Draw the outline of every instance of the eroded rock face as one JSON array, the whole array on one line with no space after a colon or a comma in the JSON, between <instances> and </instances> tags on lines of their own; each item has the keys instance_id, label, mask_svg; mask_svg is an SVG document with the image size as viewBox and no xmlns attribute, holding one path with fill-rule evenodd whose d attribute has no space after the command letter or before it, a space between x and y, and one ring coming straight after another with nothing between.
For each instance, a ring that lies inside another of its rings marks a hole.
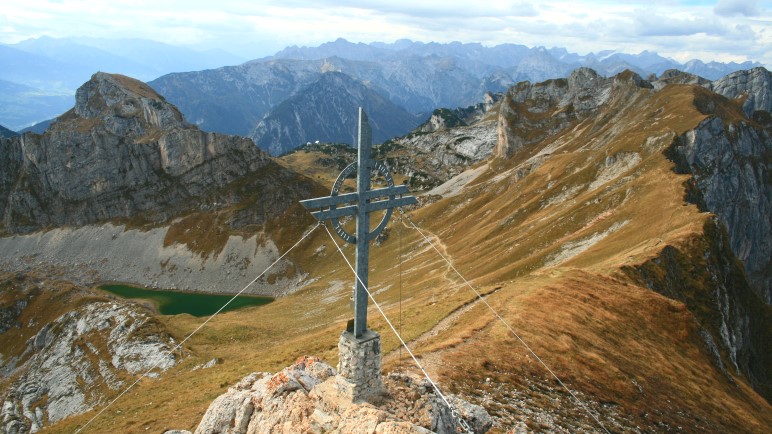
<instances>
[{"instance_id":1,"label":"eroded rock face","mask_svg":"<svg viewBox=\"0 0 772 434\"><path fill-rule=\"evenodd\" d=\"M614 96L620 96L640 88L652 88L651 84L633 72L626 71L611 78L602 77L590 68L578 68L566 79L550 80L540 83L521 82L509 89L500 108L498 122L498 141L493 155L505 158L510 158L528 145L537 143L554 134L561 132L574 122L587 116L606 103Z\"/></svg>"},{"instance_id":2,"label":"eroded rock face","mask_svg":"<svg viewBox=\"0 0 772 434\"><path fill-rule=\"evenodd\" d=\"M42 135L28 133L18 137L0 140L0 213L7 232L24 232L47 226L81 225L101 220L127 218L143 212L150 220L164 220L177 208L193 208L198 198L270 163L268 157L245 138L203 132L185 122L180 112L145 84L124 76L98 73L77 91L75 108L63 115Z\"/></svg>"},{"instance_id":3,"label":"eroded rock face","mask_svg":"<svg viewBox=\"0 0 772 434\"><path fill-rule=\"evenodd\" d=\"M714 212L727 228L733 253L743 262L750 281L759 294L769 305L772 301L772 221L769 217L772 213L772 167L768 159L772 152L772 138L768 131L751 125L746 122L726 124L718 117L711 117L702 122L699 126L680 137L673 146L673 157L678 163L680 172L692 174L695 187L706 210Z\"/></svg>"},{"instance_id":4,"label":"eroded rock face","mask_svg":"<svg viewBox=\"0 0 772 434\"><path fill-rule=\"evenodd\" d=\"M335 370L317 358L301 357L296 363L274 375L266 373L253 373L243 379L235 386L213 401L194 434L239 433L409 433L452 432L454 424L451 416L434 394L429 384L407 374L390 375L384 381L387 391L375 404L364 402L353 402L337 388ZM453 396L450 401L467 421L473 431L479 433L486 432L492 425L491 419L481 407L470 404Z\"/></svg>"},{"instance_id":5,"label":"eroded rock face","mask_svg":"<svg viewBox=\"0 0 772 434\"><path fill-rule=\"evenodd\" d=\"M151 377L175 365L178 359L170 351L175 344L171 338L154 327L148 314L131 304L112 302L93 302L67 313L45 326L27 342L27 348L19 359L24 361L7 375L21 374L9 388L0 413L3 433L33 433L50 424L70 416L83 413L105 402L104 389L118 390L126 385L126 374L140 374L152 369Z\"/></svg>"},{"instance_id":6,"label":"eroded rock face","mask_svg":"<svg viewBox=\"0 0 772 434\"><path fill-rule=\"evenodd\" d=\"M748 118L752 118L755 111L761 111L772 112L772 73L761 66L749 70L737 71L711 83L714 91L730 99L741 97L745 97L746 99L743 104L743 110Z\"/></svg>"}]
</instances>

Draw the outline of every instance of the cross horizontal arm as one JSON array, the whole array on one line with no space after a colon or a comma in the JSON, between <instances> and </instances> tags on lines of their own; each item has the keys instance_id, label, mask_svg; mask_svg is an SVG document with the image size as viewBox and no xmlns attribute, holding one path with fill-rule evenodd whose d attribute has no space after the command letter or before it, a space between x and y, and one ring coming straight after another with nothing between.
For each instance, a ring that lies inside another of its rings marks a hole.
<instances>
[{"instance_id":1,"label":"cross horizontal arm","mask_svg":"<svg viewBox=\"0 0 772 434\"><path fill-rule=\"evenodd\" d=\"M357 193L348 193L344 194L310 199L300 201L300 204L307 209L316 209L326 207L335 206L346 203L356 201L358 196Z\"/></svg>"},{"instance_id":2,"label":"cross horizontal arm","mask_svg":"<svg viewBox=\"0 0 772 434\"><path fill-rule=\"evenodd\" d=\"M358 197L358 193L347 193L345 194L304 200L299 202L307 209L314 209L340 205L346 203L357 201ZM396 195L400 195L409 193L408 187L401 185L400 186L388 187L371 190L362 194L362 200L371 200L378 197Z\"/></svg>"},{"instance_id":3,"label":"cross horizontal arm","mask_svg":"<svg viewBox=\"0 0 772 434\"><path fill-rule=\"evenodd\" d=\"M365 205L366 212L371 212L384 209L393 208L415 204L417 203L417 199L412 196L407 196L407 197L385 200L374 202L369 203Z\"/></svg>"},{"instance_id":4,"label":"cross horizontal arm","mask_svg":"<svg viewBox=\"0 0 772 434\"><path fill-rule=\"evenodd\" d=\"M322 221L330 219L343 217L346 216L355 215L357 211L357 205L348 206L324 211L316 211L311 213L317 220Z\"/></svg>"},{"instance_id":5,"label":"cross horizontal arm","mask_svg":"<svg viewBox=\"0 0 772 434\"><path fill-rule=\"evenodd\" d=\"M383 200L369 203L365 205L365 211L370 212L415 204L417 203L417 199L412 196L409 196L400 198ZM358 209L357 204L329 210L311 212L312 215L320 221L346 216L355 215Z\"/></svg>"}]
</instances>

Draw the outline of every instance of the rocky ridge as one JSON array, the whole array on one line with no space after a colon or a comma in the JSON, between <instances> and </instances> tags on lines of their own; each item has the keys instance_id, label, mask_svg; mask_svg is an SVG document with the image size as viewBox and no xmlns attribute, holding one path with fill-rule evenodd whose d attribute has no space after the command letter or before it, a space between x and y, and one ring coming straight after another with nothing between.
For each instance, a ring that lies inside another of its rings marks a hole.
<instances>
[{"instance_id":1,"label":"rocky ridge","mask_svg":"<svg viewBox=\"0 0 772 434\"><path fill-rule=\"evenodd\" d=\"M80 225L111 219L130 219L140 216L145 221L162 222L184 211L198 210L203 203L237 201L241 198L220 194L220 201L216 192L237 179L266 173L281 177L289 177L248 139L203 132L186 123L179 111L145 84L123 76L98 73L77 91L75 108L62 116L42 135L27 133L19 137L0 140L0 214L6 232L26 232L47 226ZM234 221L261 223L267 216L253 213L233 217ZM271 203L273 214L280 214L295 201L288 198Z\"/></svg>"},{"instance_id":2,"label":"rocky ridge","mask_svg":"<svg viewBox=\"0 0 772 434\"><path fill-rule=\"evenodd\" d=\"M124 301L111 301L83 300L81 305L49 322L39 322L46 316L31 312L42 293L52 293L56 298L56 283L48 282L24 288L18 287L13 295L21 309L11 309L10 316L14 328L27 328L39 330L20 348L5 346L0 362L0 378L10 383L3 396L3 404L0 413L0 432L17 434L37 432L45 426L105 404L106 400L135 376L152 369L148 376L156 377L177 363L179 358L170 351L175 343L142 308Z\"/></svg>"},{"instance_id":3,"label":"rocky ridge","mask_svg":"<svg viewBox=\"0 0 772 434\"><path fill-rule=\"evenodd\" d=\"M744 98L742 108L748 118L753 119L755 111L765 111L772 114L772 73L761 66L747 70L740 70L727 75L711 83L711 89L720 94L730 99L740 98Z\"/></svg>"},{"instance_id":4,"label":"rocky ridge","mask_svg":"<svg viewBox=\"0 0 772 434\"><path fill-rule=\"evenodd\" d=\"M197 428L194 434L299 433L404 433L455 432L456 423L428 382L410 374L390 374L383 380L387 391L374 402L352 402L336 385L336 370L317 358L301 357L292 365L275 374L263 373L250 374L213 401ZM484 409L452 395L449 399L474 433L483 433L490 429L492 421Z\"/></svg>"},{"instance_id":5,"label":"rocky ridge","mask_svg":"<svg viewBox=\"0 0 772 434\"><path fill-rule=\"evenodd\" d=\"M646 140L644 149L658 142L672 141L662 152L675 163L676 172L692 177L686 184L685 199L718 216L718 229L706 224L704 236L713 247L705 247L699 252L683 253L680 265L692 254L694 259L704 255L722 263L709 267L711 277L704 277L706 289L699 285L675 288L673 276L662 281L652 280L652 272L646 272L646 285L676 299L684 301L692 309L709 336L706 345L722 356L717 359L743 373L764 396L770 397L769 379L770 359L764 355L763 336L770 336L763 303L770 304L770 244L772 229L768 216L772 213L772 191L768 188L772 171L768 156L772 154L769 126L755 120L769 117L764 107L769 98L768 71L760 69L740 72L713 83L706 83L686 74L666 74L665 83L647 81L629 71L610 78L600 77L591 70L575 70L568 79L534 84L521 83L508 90L499 113L499 140L495 151L497 156L522 162L517 177L523 177L541 165L575 136L586 137L586 149L604 146L625 128L621 113L630 110L649 110L644 102L678 86L689 86L691 109L703 115L680 135L667 128ZM593 189L641 164L643 159L639 153L621 153L607 156L604 165L611 177L604 177L602 169L588 188ZM555 265L585 249L582 243L563 245L571 251L553 255L547 264ZM678 267L665 257L656 260L671 263L671 271L661 271L665 277ZM612 124L611 130L605 134L598 120ZM744 274L732 265L737 258L743 262ZM734 98L730 100L705 88L714 88ZM693 296L701 291L715 292L715 297ZM721 236L723 227L728 234L728 240ZM731 250L717 247L729 244ZM573 197L582 189L570 192Z\"/></svg>"}]
</instances>

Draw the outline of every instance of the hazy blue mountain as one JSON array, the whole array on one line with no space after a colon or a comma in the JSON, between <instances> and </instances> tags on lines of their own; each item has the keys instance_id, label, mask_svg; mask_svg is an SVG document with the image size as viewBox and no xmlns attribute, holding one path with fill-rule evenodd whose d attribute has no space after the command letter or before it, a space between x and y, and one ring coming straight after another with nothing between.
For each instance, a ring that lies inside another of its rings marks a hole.
<instances>
[{"instance_id":1,"label":"hazy blue mountain","mask_svg":"<svg viewBox=\"0 0 772 434\"><path fill-rule=\"evenodd\" d=\"M247 135L270 110L291 96L296 92L319 78L321 65L316 61L282 60L278 61L253 61L241 65L195 72L169 74L147 83L184 113L187 120L205 131Z\"/></svg>"},{"instance_id":2,"label":"hazy blue mountain","mask_svg":"<svg viewBox=\"0 0 772 434\"><path fill-rule=\"evenodd\" d=\"M357 107L363 107L369 116L373 134L373 143L380 143L394 137L403 135L414 129L419 123L419 118L407 112L364 84L342 73L336 72L328 72L321 75L319 79L280 104L257 125L251 136L258 146L274 155L282 154L306 143L316 141L355 144L357 127Z\"/></svg>"},{"instance_id":3,"label":"hazy blue mountain","mask_svg":"<svg viewBox=\"0 0 772 434\"><path fill-rule=\"evenodd\" d=\"M183 47L179 47L144 39L59 38L41 37L20 42L9 47L42 57L48 61L58 62L58 68L67 68L68 76L75 74L86 74L85 78L77 78L74 87L78 87L90 78L91 74L98 71L108 71L138 78L145 81L154 79L166 73L205 69L241 63L245 60L222 50L199 51Z\"/></svg>"},{"instance_id":4,"label":"hazy blue mountain","mask_svg":"<svg viewBox=\"0 0 772 434\"><path fill-rule=\"evenodd\" d=\"M0 70L0 80L21 84L44 90L55 90L59 91L74 88L88 79L77 81L78 73L73 71L70 65L40 54L28 52L10 45L0 45L0 58L3 66Z\"/></svg>"},{"instance_id":5,"label":"hazy blue mountain","mask_svg":"<svg viewBox=\"0 0 772 434\"><path fill-rule=\"evenodd\" d=\"M197 70L241 63L241 58L221 50L199 51L142 39L51 38L50 36L27 40L11 45L0 45L0 103L0 123L19 129L59 115L73 106L75 89L88 80L96 71L107 71L134 77L146 81L170 72Z\"/></svg>"},{"instance_id":6,"label":"hazy blue mountain","mask_svg":"<svg viewBox=\"0 0 772 434\"><path fill-rule=\"evenodd\" d=\"M318 47L291 47L281 51L271 58L296 59L322 59L326 57L335 56L348 59L385 61L413 56L425 57L434 56L454 59L461 68L475 75L479 78L497 73L499 69L505 70L517 80L541 81L545 79L563 77L569 72L581 66L589 67L606 76L614 75L626 69L632 70L645 77L653 73L658 75L668 69L677 69L696 74L714 80L735 71L760 66L759 62L727 63L692 61L683 64L650 51L644 51L637 54L624 53L612 50L608 50L582 55L570 52L564 48L527 47L522 45L509 44L487 47L477 43L426 43L403 40L392 43L353 44L342 38L332 42L323 44Z\"/></svg>"},{"instance_id":7,"label":"hazy blue mountain","mask_svg":"<svg viewBox=\"0 0 772 434\"><path fill-rule=\"evenodd\" d=\"M194 50L189 48L175 46L151 40L135 38L131 39L112 39L79 37L71 39L76 43L101 50L110 53L118 54L122 57L149 68L155 72L154 76L147 78L151 79L170 72L181 72L215 68L223 66L240 64L248 60L224 50Z\"/></svg>"},{"instance_id":8,"label":"hazy blue mountain","mask_svg":"<svg viewBox=\"0 0 772 434\"><path fill-rule=\"evenodd\" d=\"M460 67L455 59L435 56L411 56L380 61L354 61L336 57L314 60L277 59L252 61L241 65L197 72L170 74L148 83L152 87L180 109L189 121L194 123L204 130L247 135L268 112L301 89L318 80L323 72L338 71L366 84L373 90L411 113L430 112L437 107L467 106L480 100L485 91L482 86L486 80L496 84L496 91L501 90L501 76L479 78Z\"/></svg>"},{"instance_id":9,"label":"hazy blue mountain","mask_svg":"<svg viewBox=\"0 0 772 434\"><path fill-rule=\"evenodd\" d=\"M550 79L565 77L578 65L567 64L556 59L548 50L543 47L539 47L529 50L526 56L515 66L511 68L509 72L515 79L515 81L526 81L539 82Z\"/></svg>"},{"instance_id":10,"label":"hazy blue mountain","mask_svg":"<svg viewBox=\"0 0 772 434\"><path fill-rule=\"evenodd\" d=\"M17 131L41 121L55 117L70 109L74 103L74 97L64 92L44 91L26 85L0 80L0 123L12 129Z\"/></svg>"},{"instance_id":11,"label":"hazy blue mountain","mask_svg":"<svg viewBox=\"0 0 772 434\"><path fill-rule=\"evenodd\" d=\"M1 125L0 126L0 138L4 138L17 136L19 134L18 133L7 128Z\"/></svg>"},{"instance_id":12,"label":"hazy blue mountain","mask_svg":"<svg viewBox=\"0 0 772 434\"><path fill-rule=\"evenodd\" d=\"M32 132L39 134L43 134L48 128L57 118L53 118L36 123L29 127L23 129L19 131L19 133Z\"/></svg>"},{"instance_id":13,"label":"hazy blue mountain","mask_svg":"<svg viewBox=\"0 0 772 434\"><path fill-rule=\"evenodd\" d=\"M157 74L145 66L122 56L96 48L80 44L69 38L61 38L42 37L34 39L30 39L11 45L14 48L55 61L63 71L39 71L39 74L45 74L55 80L53 73L63 73L66 80L64 85L69 89L74 90L89 79L94 72L101 71L115 72L145 80L154 78ZM29 84L24 81L18 80L13 81Z\"/></svg>"},{"instance_id":14,"label":"hazy blue mountain","mask_svg":"<svg viewBox=\"0 0 772 434\"><path fill-rule=\"evenodd\" d=\"M269 57L271 59L287 59L310 60L317 60L332 57L339 57L351 60L373 61L381 57L393 54L393 50L383 47L379 47L372 44L354 43L348 41L342 38L336 40L331 42L324 43L317 47L306 47L290 46Z\"/></svg>"},{"instance_id":15,"label":"hazy blue mountain","mask_svg":"<svg viewBox=\"0 0 772 434\"><path fill-rule=\"evenodd\" d=\"M692 60L684 64L682 68L680 68L682 71L687 72L712 80L717 80L727 75L740 70L748 70L761 65L757 62L752 62L748 61L741 63L731 62L727 63L711 62L705 63L699 60Z\"/></svg>"}]
</instances>

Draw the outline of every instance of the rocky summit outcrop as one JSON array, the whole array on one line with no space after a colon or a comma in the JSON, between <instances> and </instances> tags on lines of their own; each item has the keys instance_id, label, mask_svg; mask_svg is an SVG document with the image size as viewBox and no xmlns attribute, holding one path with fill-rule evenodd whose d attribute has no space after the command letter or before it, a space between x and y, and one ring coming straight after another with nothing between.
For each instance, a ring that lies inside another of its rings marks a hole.
<instances>
[{"instance_id":1,"label":"rocky summit outcrop","mask_svg":"<svg viewBox=\"0 0 772 434\"><path fill-rule=\"evenodd\" d=\"M195 209L202 198L238 178L259 170L270 164L268 157L245 138L203 132L186 122L180 112L144 83L127 77L99 72L77 90L75 107L57 119L43 135L27 133L19 137L0 140L0 215L4 229L9 232L24 232L48 226L81 225L102 220L133 217L140 214L148 221L162 221L182 209Z\"/></svg>"},{"instance_id":2,"label":"rocky summit outcrop","mask_svg":"<svg viewBox=\"0 0 772 434\"><path fill-rule=\"evenodd\" d=\"M0 413L0 432L18 434L38 432L43 427L73 415L80 414L106 403L107 398L126 386L132 377L152 369L148 376L157 376L177 363L177 357L170 351L175 344L174 340L161 330L146 312L135 305L122 302L91 302L65 314L50 323L44 324L36 334L28 340L22 353L2 362L2 377L15 379L6 391Z\"/></svg>"},{"instance_id":3,"label":"rocky summit outcrop","mask_svg":"<svg viewBox=\"0 0 772 434\"><path fill-rule=\"evenodd\" d=\"M433 112L429 119L406 136L387 141L373 150L375 158L383 161L393 172L404 175L407 179L407 185L414 189L428 189L443 183L462 172L469 166L477 163L490 156L497 142L496 114L503 94L486 93L481 102L464 108L448 109L438 109Z\"/></svg>"},{"instance_id":4,"label":"rocky summit outcrop","mask_svg":"<svg viewBox=\"0 0 772 434\"><path fill-rule=\"evenodd\" d=\"M590 68L578 68L572 72L567 79L550 80L540 83L521 82L509 89L501 105L498 123L498 142L494 152L498 157L508 158L527 146L538 143L549 137L562 132L571 124L590 115L601 106L608 102L612 95L618 97L623 93L639 87L653 87L650 83L631 71L626 71L610 78L602 77Z\"/></svg>"},{"instance_id":5,"label":"rocky summit outcrop","mask_svg":"<svg viewBox=\"0 0 772 434\"><path fill-rule=\"evenodd\" d=\"M749 70L742 70L731 73L720 79L713 82L711 87L716 92L730 99L741 97L745 98L743 105L743 110L748 118L753 118L754 112L761 111L772 112L772 72L762 67L757 67Z\"/></svg>"},{"instance_id":6,"label":"rocky summit outcrop","mask_svg":"<svg viewBox=\"0 0 772 434\"><path fill-rule=\"evenodd\" d=\"M373 402L353 402L336 386L336 370L314 357L301 357L292 365L275 374L263 373L250 374L213 401L194 434L297 433L368 433L391 434L404 433L455 432L458 423L427 381L410 374L390 374L383 380L387 391ZM470 404L452 395L448 400L473 433L485 433L492 425L492 420L482 407Z\"/></svg>"}]
</instances>

